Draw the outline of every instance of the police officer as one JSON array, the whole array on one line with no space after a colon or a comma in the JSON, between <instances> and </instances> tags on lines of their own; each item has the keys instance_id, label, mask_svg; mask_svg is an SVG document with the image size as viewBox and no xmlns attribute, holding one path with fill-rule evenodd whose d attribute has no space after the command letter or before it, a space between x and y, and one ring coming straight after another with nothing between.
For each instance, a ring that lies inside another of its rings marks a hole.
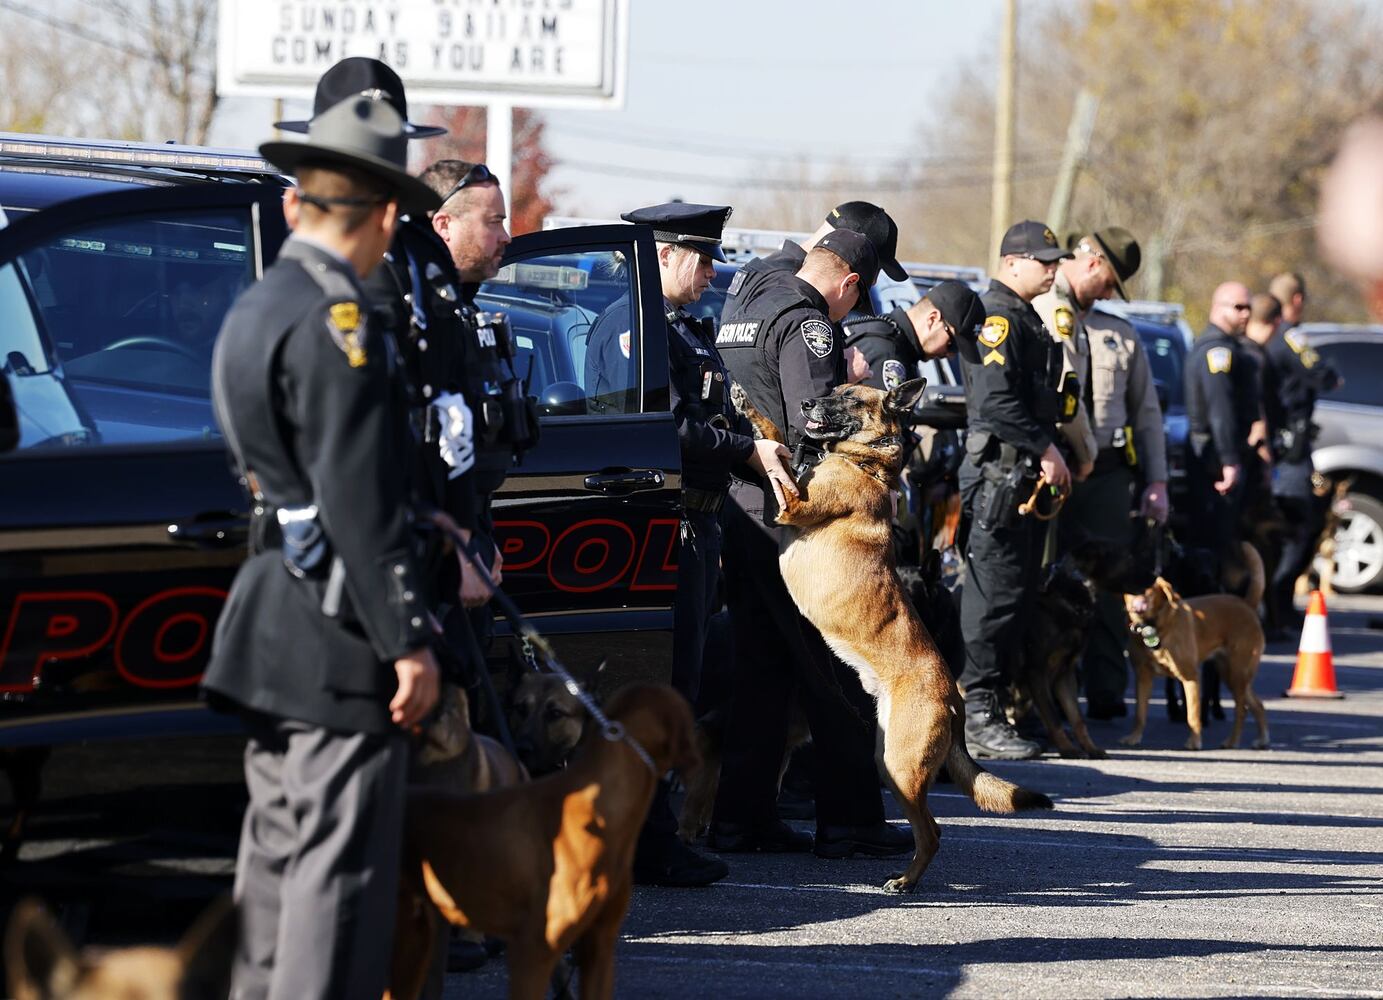
<instances>
[{"instance_id":1,"label":"police officer","mask_svg":"<svg viewBox=\"0 0 1383 1000\"><path fill-rule=\"evenodd\" d=\"M1317 496L1312 484L1314 426L1311 419L1318 394L1336 389L1342 382L1337 372L1314 350L1298 329L1283 329L1288 316L1290 301L1292 318L1299 322L1305 298L1304 284L1299 275L1288 273L1275 277L1270 286L1288 298L1279 304L1279 314L1275 317L1270 309L1259 318L1259 295L1253 298L1248 336L1258 340L1265 355L1264 380L1264 404L1275 461L1272 483L1273 495L1284 513L1288 530L1278 562L1265 594L1266 627L1271 638L1285 638L1302 623L1293 606L1295 580L1310 567L1331 496ZM1276 295L1263 297L1279 302Z\"/></svg>"},{"instance_id":2,"label":"police officer","mask_svg":"<svg viewBox=\"0 0 1383 1000\"><path fill-rule=\"evenodd\" d=\"M813 848L812 838L790 829L777 818L775 806L793 688L803 704L816 748L816 854L825 857L846 857L858 852L884 857L911 849L911 837L885 823L873 753L873 708L853 671L835 662L819 633L799 614L782 580L778 565L779 544L788 530L772 526L778 495L737 477L725 510L725 573L735 646L735 670L721 775L709 842L718 851L803 851ZM773 282L716 335L727 368L757 408L782 431L790 448L802 438L805 421L800 401L824 395L846 380L843 340L834 325L860 303L867 308L868 292L880 266L872 244L862 234L843 228L826 233L806 255L796 274Z\"/></svg>"},{"instance_id":3,"label":"police officer","mask_svg":"<svg viewBox=\"0 0 1383 1000\"><path fill-rule=\"evenodd\" d=\"M728 492L733 468L747 466L760 476L771 469L775 479L795 490L783 459L789 457L786 449L772 441L755 441L748 423L731 404L729 375L715 346L713 323L692 317L687 311L714 279L714 261L724 261L720 238L731 207L673 203L639 209L622 215L627 222L648 224L654 230L667 326L671 408L677 428L681 455L683 513L674 614L673 685L694 704L698 691L709 618L713 611L720 569L721 543L720 512ZM636 850L634 876L637 883L673 886L710 885L729 872L724 862L701 855L678 840L666 782L661 781ZM630 328L628 298L615 302L593 328L586 357L619 351L618 334Z\"/></svg>"},{"instance_id":4,"label":"police officer","mask_svg":"<svg viewBox=\"0 0 1383 1000\"><path fill-rule=\"evenodd\" d=\"M961 342L962 371L967 389L968 434L960 478L963 505L969 517L966 577L961 600L961 626L965 641L965 666L957 682L964 689L967 743L973 756L1021 759L1038 756L1040 745L1019 736L1001 711L999 693L1009 679L1004 669L1025 630L1028 611L1035 592L1045 531L1030 517L1019 516L1016 509L1030 494L1040 471L1050 485L1061 488L1069 485L1069 470L1057 446L1056 423L1062 412L1057 388L1062 356L1030 302L1051 287L1058 262L1071 256L1042 222L1024 221L1011 226L1001 242L999 271L982 297L987 314L974 343Z\"/></svg>"},{"instance_id":5,"label":"police officer","mask_svg":"<svg viewBox=\"0 0 1383 1000\"><path fill-rule=\"evenodd\" d=\"M1091 309L1095 302L1116 295L1127 300L1125 284L1138 271L1142 251L1129 230L1111 225L1075 239L1073 259L1060 263L1052 288L1032 303L1063 349L1065 371L1078 373L1083 388L1077 417L1060 428L1081 471L1059 518L1063 548L1073 543L1077 532L1098 536L1128 548L1133 542L1132 508L1161 524L1168 516L1165 433L1148 360L1138 333L1125 319ZM1081 663L1089 717L1105 719L1126 714L1124 695L1127 684L1126 650L1129 633L1122 596L1101 591L1096 596L1097 623ZM1142 490L1136 506L1132 497L1139 486Z\"/></svg>"},{"instance_id":6,"label":"police officer","mask_svg":"<svg viewBox=\"0 0 1383 1000\"><path fill-rule=\"evenodd\" d=\"M798 272L805 260L807 252L828 233L838 228L857 232L867 237L873 246L883 271L896 281L908 281L907 272L896 259L898 228L889 215L882 209L868 202L850 201L833 208L820 227L801 245L792 240L785 240L780 250L766 256L749 261L737 272L730 285L722 312L722 322L734 321L739 311L747 308L763 290L775 283L784 282Z\"/></svg>"},{"instance_id":7,"label":"police officer","mask_svg":"<svg viewBox=\"0 0 1383 1000\"><path fill-rule=\"evenodd\" d=\"M298 180L283 201L293 233L263 279L243 294L225 319L213 358L213 397L220 424L255 503L251 555L236 577L218 625L204 687L215 704L240 712L250 735L244 760L250 800L242 831L235 888L242 930L232 981L234 997L378 997L386 984L397 883L406 758L404 732L421 721L437 699L438 669L429 645L424 581L414 551L410 508L406 405L389 336L371 322L360 281L380 262L401 212L423 212L438 205L436 194L407 174L404 118L377 92L351 97L315 116L306 142L269 142L260 147L263 157Z\"/></svg>"},{"instance_id":8,"label":"police officer","mask_svg":"<svg viewBox=\"0 0 1383 1000\"><path fill-rule=\"evenodd\" d=\"M1191 544L1224 555L1229 553L1240 538L1239 521L1246 467L1251 450L1248 443L1251 427L1262 411L1253 369L1243 362L1241 340L1251 311L1248 287L1238 282L1224 282L1213 293L1208 325L1189 350L1184 372L1189 452L1187 466L1188 502L1191 508L1187 526Z\"/></svg>"}]
</instances>

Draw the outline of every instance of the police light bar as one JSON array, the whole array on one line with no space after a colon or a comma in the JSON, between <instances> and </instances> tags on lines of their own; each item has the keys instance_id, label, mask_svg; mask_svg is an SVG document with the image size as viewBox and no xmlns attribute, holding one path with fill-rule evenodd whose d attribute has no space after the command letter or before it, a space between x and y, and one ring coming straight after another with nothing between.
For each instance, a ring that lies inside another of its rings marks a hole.
<instances>
[{"instance_id":1,"label":"police light bar","mask_svg":"<svg viewBox=\"0 0 1383 1000\"><path fill-rule=\"evenodd\" d=\"M501 284L562 291L581 291L588 287L590 273L580 268L563 265L550 265L515 263L504 267L486 284Z\"/></svg>"},{"instance_id":2,"label":"police light bar","mask_svg":"<svg viewBox=\"0 0 1383 1000\"><path fill-rule=\"evenodd\" d=\"M280 176L281 172L263 159L249 152L205 147L109 140L74 139L0 132L0 156L94 164L137 165L166 168L172 170L203 171L232 174L236 173Z\"/></svg>"}]
</instances>

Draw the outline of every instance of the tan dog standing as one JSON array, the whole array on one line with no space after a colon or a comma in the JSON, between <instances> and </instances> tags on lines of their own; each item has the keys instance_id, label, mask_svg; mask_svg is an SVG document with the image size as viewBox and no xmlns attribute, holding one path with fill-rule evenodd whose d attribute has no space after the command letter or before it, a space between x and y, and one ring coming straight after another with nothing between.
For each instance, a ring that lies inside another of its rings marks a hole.
<instances>
[{"instance_id":1,"label":"tan dog standing","mask_svg":"<svg viewBox=\"0 0 1383 1000\"><path fill-rule=\"evenodd\" d=\"M439 700L439 714L424 728L416 756L416 767L412 780L421 784L463 792L482 792L527 782L529 776L523 765L495 739L472 731L470 723L468 696L463 688L444 684Z\"/></svg>"},{"instance_id":2,"label":"tan dog standing","mask_svg":"<svg viewBox=\"0 0 1383 1000\"><path fill-rule=\"evenodd\" d=\"M892 491L897 488L902 465L904 419L925 389L925 380L913 380L888 392L861 385L839 386L830 396L803 402L807 433L827 447L826 457L799 481L800 497L788 496L776 523L798 529L779 557L784 581L799 610L820 631L833 652L858 672L864 689L876 699L883 768L915 837L915 854L907 869L884 883L886 891L905 892L914 888L938 849L940 831L926 804L927 792L944 764L956 785L986 811L1007 813L1022 809L1053 807L1047 796L1015 785L984 770L970 757L965 743L963 702L947 666L910 601L896 571L891 535ZM762 438L779 439L777 428L753 408L741 387L734 385L731 396Z\"/></svg>"},{"instance_id":3,"label":"tan dog standing","mask_svg":"<svg viewBox=\"0 0 1383 1000\"><path fill-rule=\"evenodd\" d=\"M79 953L43 904L35 899L21 900L12 914L5 937L4 960L8 978L8 995L17 1000L223 1000L229 993L231 964L236 945L237 917L229 896L212 904L174 948L134 947L92 955Z\"/></svg>"},{"instance_id":4,"label":"tan dog standing","mask_svg":"<svg viewBox=\"0 0 1383 1000\"><path fill-rule=\"evenodd\" d=\"M1262 703L1251 688L1264 648L1264 634L1255 610L1243 599L1229 594L1214 594L1188 599L1182 599L1165 579L1159 578L1146 593L1124 597L1134 630L1144 630L1145 640L1135 636L1129 647L1137 675L1137 696L1134 727L1120 744L1137 747L1143 736L1154 675L1158 673L1178 679L1185 688L1188 726L1192 729L1185 746L1192 751L1202 748L1201 693L1201 663L1218 652L1219 670L1235 699L1235 716L1232 729L1222 746L1229 749L1238 746L1247 709L1253 710L1260 733L1253 746L1265 749L1269 744L1268 726Z\"/></svg>"},{"instance_id":5,"label":"tan dog standing","mask_svg":"<svg viewBox=\"0 0 1383 1000\"><path fill-rule=\"evenodd\" d=\"M607 712L654 760L651 769L628 742L590 734L567 769L528 784L483 795L464 795L433 789L409 790L400 893L411 894L413 905L400 909L389 995L399 1000L418 995L433 939L433 903L447 921L502 938L507 942L511 998L542 998L556 963L568 948L575 948L582 997L608 998L613 994L615 942L630 899L635 844L651 802L658 777L668 769L693 767L697 761L691 711L685 699L667 685L630 685L612 696Z\"/></svg>"}]
</instances>

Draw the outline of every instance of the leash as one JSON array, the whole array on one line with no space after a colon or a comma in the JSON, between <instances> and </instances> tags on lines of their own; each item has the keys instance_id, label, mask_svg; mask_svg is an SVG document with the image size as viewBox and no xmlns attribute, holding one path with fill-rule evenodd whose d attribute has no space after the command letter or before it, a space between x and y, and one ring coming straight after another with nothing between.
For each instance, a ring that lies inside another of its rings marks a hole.
<instances>
[{"instance_id":1,"label":"leash","mask_svg":"<svg viewBox=\"0 0 1383 1000\"><path fill-rule=\"evenodd\" d=\"M1044 473L1037 478L1029 499L1019 505L1018 512L1021 517L1031 514L1039 521L1050 521L1057 516L1070 493L1069 486L1059 488L1050 483ZM1039 502L1044 485L1052 497L1050 509L1045 512L1041 510Z\"/></svg>"},{"instance_id":2,"label":"leash","mask_svg":"<svg viewBox=\"0 0 1383 1000\"><path fill-rule=\"evenodd\" d=\"M550 644L523 616L512 600L495 584L483 562L473 551L474 543L467 543L458 532L445 525L439 525L451 537L466 560L491 590L492 598L523 641L526 649L530 646L538 651L549 670L560 678L571 695L579 700L600 728L601 735L608 742L625 742L645 764L656 779L662 777L650 754L625 729L621 723L610 720L602 711L594 699L563 665Z\"/></svg>"}]
</instances>

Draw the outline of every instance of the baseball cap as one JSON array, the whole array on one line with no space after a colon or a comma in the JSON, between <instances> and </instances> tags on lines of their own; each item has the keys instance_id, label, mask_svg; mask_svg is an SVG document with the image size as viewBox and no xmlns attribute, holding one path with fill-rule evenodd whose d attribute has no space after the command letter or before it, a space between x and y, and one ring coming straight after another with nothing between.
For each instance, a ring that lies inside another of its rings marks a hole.
<instances>
[{"instance_id":1,"label":"baseball cap","mask_svg":"<svg viewBox=\"0 0 1383 1000\"><path fill-rule=\"evenodd\" d=\"M937 308L946 324L955 332L954 342L957 352L968 361L978 362L979 354L976 339L986 317L986 311L979 295L963 282L952 280L945 280L925 291L924 297Z\"/></svg>"},{"instance_id":2,"label":"baseball cap","mask_svg":"<svg viewBox=\"0 0 1383 1000\"><path fill-rule=\"evenodd\" d=\"M879 260L873 243L861 233L847 229L836 229L824 235L816 244L815 248L828 250L846 262L852 272L859 276L862 292L855 310L872 315L873 309L868 291L877 278L879 270Z\"/></svg>"},{"instance_id":3,"label":"baseball cap","mask_svg":"<svg viewBox=\"0 0 1383 1000\"><path fill-rule=\"evenodd\" d=\"M1052 230L1043 223L1035 220L1026 220L1014 224L1006 232L1001 243L999 252L1001 256L1010 255L1027 255L1045 263L1048 263L1075 256L1072 252L1060 246Z\"/></svg>"},{"instance_id":4,"label":"baseball cap","mask_svg":"<svg viewBox=\"0 0 1383 1000\"><path fill-rule=\"evenodd\" d=\"M897 225L883 209L865 201L851 201L839 205L829 213L825 221L836 229L843 229L863 234L873 246L883 271L896 281L908 281L908 273L896 259L898 230Z\"/></svg>"}]
</instances>

